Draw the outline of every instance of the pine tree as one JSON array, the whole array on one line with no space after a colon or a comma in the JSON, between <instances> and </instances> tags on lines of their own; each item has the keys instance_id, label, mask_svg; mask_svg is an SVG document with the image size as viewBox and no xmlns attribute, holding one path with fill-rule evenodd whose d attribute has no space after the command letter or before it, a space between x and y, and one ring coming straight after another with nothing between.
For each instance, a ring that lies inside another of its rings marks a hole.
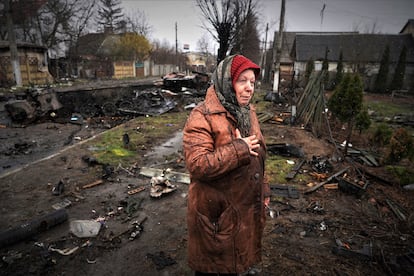
<instances>
[{"instance_id":1,"label":"pine tree","mask_svg":"<svg viewBox=\"0 0 414 276\"><path fill-rule=\"evenodd\" d=\"M363 93L363 86L361 78L358 74L345 74L344 78L334 91L333 95L331 97L328 102L328 107L332 114L342 122L347 124L347 130L348 130L345 149L345 154L347 153L348 143L350 143L351 138L356 116L360 113L362 107Z\"/></svg>"},{"instance_id":2,"label":"pine tree","mask_svg":"<svg viewBox=\"0 0 414 276\"><path fill-rule=\"evenodd\" d=\"M100 7L98 11L98 19L97 23L101 26L103 26L103 29L106 30L116 31L122 27L122 19L124 15L120 6L121 4L121 0L99 0Z\"/></svg>"},{"instance_id":3,"label":"pine tree","mask_svg":"<svg viewBox=\"0 0 414 276\"><path fill-rule=\"evenodd\" d=\"M366 107L363 107L355 119L355 125L358 130L360 135L364 129L365 130L369 128L371 124L371 120Z\"/></svg>"},{"instance_id":4,"label":"pine tree","mask_svg":"<svg viewBox=\"0 0 414 276\"><path fill-rule=\"evenodd\" d=\"M340 83L343 77L343 52L341 49L338 62L336 72L334 83L334 89Z\"/></svg>"},{"instance_id":5,"label":"pine tree","mask_svg":"<svg viewBox=\"0 0 414 276\"><path fill-rule=\"evenodd\" d=\"M393 78L391 83L390 90L399 90L402 88L405 74L406 61L406 57L407 47L406 49L405 45L401 51L397 65L394 74Z\"/></svg>"},{"instance_id":6,"label":"pine tree","mask_svg":"<svg viewBox=\"0 0 414 276\"><path fill-rule=\"evenodd\" d=\"M241 54L247 57L256 63L260 63L260 38L259 33L257 29L258 23L258 17L253 12L246 15L246 24L242 25L239 30L232 45L231 44L232 48L229 54Z\"/></svg>"},{"instance_id":7,"label":"pine tree","mask_svg":"<svg viewBox=\"0 0 414 276\"><path fill-rule=\"evenodd\" d=\"M389 69L390 49L388 45L387 45L384 51L381 61L379 71L377 75L374 87L375 92L381 93L385 93L387 90L387 78Z\"/></svg>"}]
</instances>

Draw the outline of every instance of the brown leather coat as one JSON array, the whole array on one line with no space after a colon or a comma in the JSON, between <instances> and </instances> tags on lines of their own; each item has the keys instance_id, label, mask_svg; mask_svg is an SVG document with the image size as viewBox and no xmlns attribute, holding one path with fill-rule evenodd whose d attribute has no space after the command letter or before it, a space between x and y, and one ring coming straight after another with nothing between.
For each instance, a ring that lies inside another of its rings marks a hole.
<instances>
[{"instance_id":1,"label":"brown leather coat","mask_svg":"<svg viewBox=\"0 0 414 276\"><path fill-rule=\"evenodd\" d=\"M255 133L260 141L259 157L250 156L248 145L243 140L235 138L236 123L233 116L224 108L218 99L212 85L207 92L205 101L196 107L192 112L187 122L184 130L183 145L186 163L191 179L189 190L187 216L189 238L188 243L188 252L189 266L196 271L212 273L241 273L245 271L251 266L261 261L261 242L265 219L264 195L269 196L270 192L269 185L264 183L265 145L253 105L250 110L251 122L250 136Z\"/></svg>"}]
</instances>

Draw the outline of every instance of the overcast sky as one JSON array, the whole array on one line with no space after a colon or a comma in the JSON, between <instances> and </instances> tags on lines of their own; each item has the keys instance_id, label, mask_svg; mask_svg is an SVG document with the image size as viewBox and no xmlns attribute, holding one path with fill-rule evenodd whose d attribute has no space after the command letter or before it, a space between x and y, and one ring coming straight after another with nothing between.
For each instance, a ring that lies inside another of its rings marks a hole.
<instances>
[{"instance_id":1,"label":"overcast sky","mask_svg":"<svg viewBox=\"0 0 414 276\"><path fill-rule=\"evenodd\" d=\"M414 0L286 0L285 31L351 31L370 32L375 25L375 32L391 34L398 34L409 18L414 20ZM152 27L151 39L165 40L175 47L176 35L175 26L177 22L177 35L178 45L181 50L184 44L190 44L190 51L197 51L197 42L203 35L208 33L202 26L203 19L195 0L122 0L124 12L128 14L138 10L145 13L148 22ZM259 31L263 41L265 37L266 22L269 24L268 41L273 40L273 32L278 30L281 4L281 0L258 0L258 9L260 16L260 22ZM212 39L211 45L212 51L215 44Z\"/></svg>"}]
</instances>

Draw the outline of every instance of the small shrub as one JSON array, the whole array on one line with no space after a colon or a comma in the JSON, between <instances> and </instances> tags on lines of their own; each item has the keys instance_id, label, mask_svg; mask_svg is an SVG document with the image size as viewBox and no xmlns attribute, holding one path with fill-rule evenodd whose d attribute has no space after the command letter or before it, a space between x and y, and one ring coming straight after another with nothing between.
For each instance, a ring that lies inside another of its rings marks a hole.
<instances>
[{"instance_id":1,"label":"small shrub","mask_svg":"<svg viewBox=\"0 0 414 276\"><path fill-rule=\"evenodd\" d=\"M356 117L355 120L356 120L355 125L357 129L358 129L360 134L363 130L367 130L370 126L371 125L371 121L367 108L364 107Z\"/></svg>"},{"instance_id":2,"label":"small shrub","mask_svg":"<svg viewBox=\"0 0 414 276\"><path fill-rule=\"evenodd\" d=\"M371 138L373 143L379 146L383 146L388 145L392 135L392 130L387 124L383 123L382 123L378 125L377 126L374 131Z\"/></svg>"},{"instance_id":3,"label":"small shrub","mask_svg":"<svg viewBox=\"0 0 414 276\"><path fill-rule=\"evenodd\" d=\"M392 163L397 162L404 158L409 157L407 158L412 159L413 155L413 140L405 128L397 128L393 134L390 140L389 147L386 153L385 159L387 163Z\"/></svg>"}]
</instances>

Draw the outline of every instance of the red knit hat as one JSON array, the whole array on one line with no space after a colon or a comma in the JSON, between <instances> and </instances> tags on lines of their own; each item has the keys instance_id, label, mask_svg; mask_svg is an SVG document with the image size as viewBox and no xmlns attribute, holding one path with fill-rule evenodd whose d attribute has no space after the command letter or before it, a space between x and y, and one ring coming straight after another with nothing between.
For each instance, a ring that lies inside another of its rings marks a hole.
<instances>
[{"instance_id":1,"label":"red knit hat","mask_svg":"<svg viewBox=\"0 0 414 276\"><path fill-rule=\"evenodd\" d=\"M231 75L232 83L233 87L239 76L244 70L249 69L253 69L254 72L256 77L257 78L260 72L260 67L249 59L241 55L236 55L233 59L231 67Z\"/></svg>"}]
</instances>

